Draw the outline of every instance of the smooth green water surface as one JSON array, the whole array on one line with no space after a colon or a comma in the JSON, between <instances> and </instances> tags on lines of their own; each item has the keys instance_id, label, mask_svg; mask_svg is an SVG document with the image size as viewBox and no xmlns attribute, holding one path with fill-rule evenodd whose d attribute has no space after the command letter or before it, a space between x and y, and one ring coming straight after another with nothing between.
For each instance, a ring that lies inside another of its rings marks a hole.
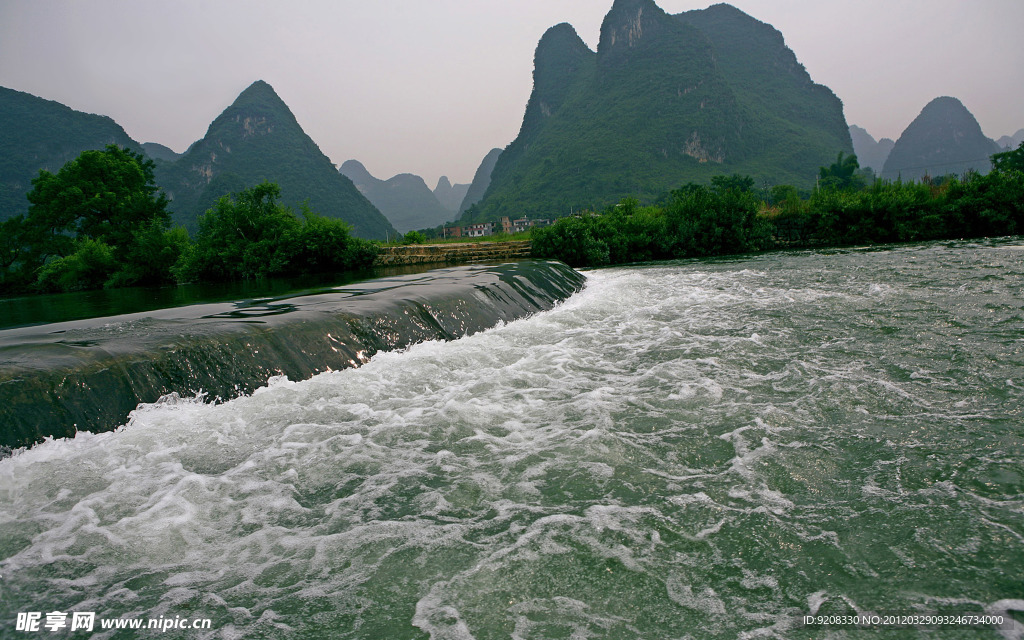
<instances>
[{"instance_id":1,"label":"smooth green water surface","mask_svg":"<svg viewBox=\"0 0 1024 640\"><path fill-rule=\"evenodd\" d=\"M99 616L200 616L214 619L211 632L170 632L166 637L367 638L1020 638L1020 628L852 629L801 626L805 614L968 612L1024 618L1024 242L1002 241L788 254L592 271L585 290L554 310L453 342L420 344L404 352L379 354L359 369L322 374L301 384L276 379L252 396L217 405L183 400L142 407L121 431L47 443L0 463L0 635L10 638L17 611L92 610Z\"/></svg>"},{"instance_id":2,"label":"smooth green water surface","mask_svg":"<svg viewBox=\"0 0 1024 640\"><path fill-rule=\"evenodd\" d=\"M127 314L202 303L273 298L346 285L356 282L384 277L426 272L438 265L409 265L398 267L380 267L339 274L322 274L285 278L268 278L222 283L193 284L159 287L134 287L83 291L53 294L0 297L0 330L8 328Z\"/></svg>"}]
</instances>

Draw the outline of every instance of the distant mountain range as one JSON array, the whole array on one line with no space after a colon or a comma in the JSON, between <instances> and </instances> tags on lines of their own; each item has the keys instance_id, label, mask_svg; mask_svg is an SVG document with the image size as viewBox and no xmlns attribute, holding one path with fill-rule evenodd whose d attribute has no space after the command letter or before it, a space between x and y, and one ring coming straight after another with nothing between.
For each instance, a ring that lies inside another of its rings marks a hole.
<instances>
[{"instance_id":1,"label":"distant mountain range","mask_svg":"<svg viewBox=\"0 0 1024 640\"><path fill-rule=\"evenodd\" d=\"M1021 129L1011 136L1003 136L995 142L1003 149L1016 149L1024 140L1024 129Z\"/></svg>"},{"instance_id":2,"label":"distant mountain range","mask_svg":"<svg viewBox=\"0 0 1024 640\"><path fill-rule=\"evenodd\" d=\"M322 214L347 220L361 237L384 239L412 229L432 228L461 217L463 224L503 216L552 217L584 208L599 209L629 195L652 199L689 182L706 182L714 175L737 173L753 176L757 184L812 185L820 167L832 163L839 151L856 153L862 165L887 178L913 179L989 168L989 155L1024 142L1024 128L995 142L985 137L973 115L956 98L944 97L930 102L897 140L876 140L862 127L846 125L841 102L828 88L814 83L777 30L726 4L671 16L650 0L616 0L603 22L597 51L590 50L568 23L551 27L539 41L534 58L534 85L517 138L504 149L492 149L481 162L471 184L454 184L443 176L432 191L420 177L404 173L382 181L353 159L337 169L299 125L289 108L266 82L256 81L210 124L207 134L181 154L155 142L137 143L111 118L75 111L58 103L0 86L0 221L29 210L25 195L39 169L54 171L83 151L115 143L155 159L157 183L169 194L176 221L194 230L200 215L220 197L268 179L281 185L283 202L298 209L303 202Z\"/></svg>"},{"instance_id":3,"label":"distant mountain range","mask_svg":"<svg viewBox=\"0 0 1024 640\"><path fill-rule=\"evenodd\" d=\"M471 185L469 184L452 184L449 180L447 176L441 176L436 187L432 192L442 206L453 215L457 215L461 210L461 205Z\"/></svg>"},{"instance_id":4,"label":"distant mountain range","mask_svg":"<svg viewBox=\"0 0 1024 640\"><path fill-rule=\"evenodd\" d=\"M454 220L483 197L489 186L492 172L503 150L496 148L486 154L477 170L471 184L451 184L447 176L442 176L434 190L430 192L422 178L413 174L400 174L386 180L375 178L358 160L348 160L338 170L354 182L356 186L389 220L402 233L411 230L429 229Z\"/></svg>"},{"instance_id":5,"label":"distant mountain range","mask_svg":"<svg viewBox=\"0 0 1024 640\"><path fill-rule=\"evenodd\" d=\"M852 124L849 128L854 149L861 168L870 168L876 174L880 174L887 158L895 145L894 141L888 138L883 138L877 141L865 129Z\"/></svg>"},{"instance_id":6,"label":"distant mountain range","mask_svg":"<svg viewBox=\"0 0 1024 640\"><path fill-rule=\"evenodd\" d=\"M881 175L887 179L915 180L927 175L934 177L950 174L962 174L971 169L985 173L991 168L990 156L1002 150L998 144L984 135L979 124L971 113L958 99L951 97L939 97L930 102L904 131L895 144L884 165Z\"/></svg>"},{"instance_id":7,"label":"distant mountain range","mask_svg":"<svg viewBox=\"0 0 1024 640\"><path fill-rule=\"evenodd\" d=\"M669 16L651 0L616 0L603 22L597 52L591 51L568 23L552 27L539 41L535 55L534 86L518 137L500 154L483 201L463 219L492 218L501 215L547 216L568 213L572 207L600 207L632 194L651 198L691 181L704 183L714 175L737 172L751 175L756 181L811 186L820 166L833 162L838 151L854 152L841 101L826 87L814 83L777 30L726 4Z\"/></svg>"},{"instance_id":8,"label":"distant mountain range","mask_svg":"<svg viewBox=\"0 0 1024 640\"><path fill-rule=\"evenodd\" d=\"M855 151L862 168L869 167L888 179L917 179L926 174L933 177L949 174L961 174L970 169L985 173L992 167L989 158L995 152L1018 147L1024 140L1024 129L1019 130L1012 136L1005 136L993 141L984 136L975 118L958 99L943 97L930 102L899 139L900 148L889 165L885 165L898 143L886 138L876 141L866 130L855 125L849 126Z\"/></svg>"},{"instance_id":9,"label":"distant mountain range","mask_svg":"<svg viewBox=\"0 0 1024 640\"><path fill-rule=\"evenodd\" d=\"M0 86L0 221L29 211L26 196L40 168L54 172L83 152L115 144L146 155L157 162L156 180L170 198L175 221L194 231L200 217L220 196L242 190L266 179L281 185L283 202L297 209L305 201L314 211L348 221L360 237L385 239L412 229L432 228L457 218L467 200L475 203L487 188L491 171L500 150L492 150L484 160L472 184L452 184L445 175L431 191L420 177L404 173L387 180L377 180L357 161L349 161L338 171L300 127L290 110L269 84L259 80L250 86L211 124L205 136L181 154L155 142L137 143L111 118L78 112L62 104Z\"/></svg>"},{"instance_id":10,"label":"distant mountain range","mask_svg":"<svg viewBox=\"0 0 1024 640\"><path fill-rule=\"evenodd\" d=\"M147 155L157 161L156 181L173 200L170 205L175 221L194 230L199 216L221 196L244 189L267 179L281 185L283 202L296 208L304 201L316 212L352 223L356 236L381 239L398 234L391 224L334 166L300 127L289 109L267 83L258 81L245 90L210 126L206 135L181 155L158 143L139 144L109 117L81 113L58 103L0 86L0 221L28 211L26 196L39 169L55 171L84 151L115 144Z\"/></svg>"},{"instance_id":11,"label":"distant mountain range","mask_svg":"<svg viewBox=\"0 0 1024 640\"><path fill-rule=\"evenodd\" d=\"M421 177L407 173L397 175L387 180L381 180L371 175L364 165L355 160L347 160L339 169L340 173L350 179L359 191L384 214L397 231L404 234L408 231L438 227L457 216L454 212L443 207L436 196L429 188Z\"/></svg>"}]
</instances>

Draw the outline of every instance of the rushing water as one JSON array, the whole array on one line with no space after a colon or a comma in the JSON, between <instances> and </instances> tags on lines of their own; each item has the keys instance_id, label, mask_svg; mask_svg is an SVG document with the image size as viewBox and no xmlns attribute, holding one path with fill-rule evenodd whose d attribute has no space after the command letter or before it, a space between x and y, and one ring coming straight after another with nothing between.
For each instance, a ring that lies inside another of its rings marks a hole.
<instances>
[{"instance_id":1,"label":"rushing water","mask_svg":"<svg viewBox=\"0 0 1024 640\"><path fill-rule=\"evenodd\" d=\"M735 260L675 263L589 272L588 288L554 310L453 342L420 344L402 352L378 354L362 368L322 374L306 382L272 381L253 395L215 406L191 399L140 407L123 430L44 444L0 463L0 637L31 637L12 631L18 611L96 611L97 617L212 618L211 631L170 632L164 637L434 639L1021 637L1020 629L858 630L800 625L803 614L970 612L1023 617L1024 557L1024 246L1006 242L915 245L878 251L775 254Z\"/></svg>"}]
</instances>

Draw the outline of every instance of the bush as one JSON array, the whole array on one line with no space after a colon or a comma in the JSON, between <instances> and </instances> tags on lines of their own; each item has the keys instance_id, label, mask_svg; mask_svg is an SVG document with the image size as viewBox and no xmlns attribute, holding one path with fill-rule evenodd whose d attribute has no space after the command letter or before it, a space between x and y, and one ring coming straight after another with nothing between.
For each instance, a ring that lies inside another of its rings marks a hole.
<instances>
[{"instance_id":1,"label":"bush","mask_svg":"<svg viewBox=\"0 0 1024 640\"><path fill-rule=\"evenodd\" d=\"M284 271L288 273L326 273L362 269L370 267L378 252L378 244L351 236L352 227L342 220L323 216L303 207L304 224L291 231L284 248L287 265Z\"/></svg>"},{"instance_id":2,"label":"bush","mask_svg":"<svg viewBox=\"0 0 1024 640\"><path fill-rule=\"evenodd\" d=\"M49 261L40 269L36 286L43 291L70 291L102 287L114 272L117 266L112 248L99 240L85 238L78 242L73 253L67 256Z\"/></svg>"},{"instance_id":3,"label":"bush","mask_svg":"<svg viewBox=\"0 0 1024 640\"><path fill-rule=\"evenodd\" d=\"M351 227L340 220L325 217L303 208L304 221L300 221L289 208L276 203L281 191L276 184L265 182L257 186L219 199L216 205L200 219L200 229L195 243L184 250L172 270L179 281L212 281L257 278L267 276L339 271L369 267L376 254L376 245L350 236Z\"/></svg>"},{"instance_id":4,"label":"bush","mask_svg":"<svg viewBox=\"0 0 1024 640\"><path fill-rule=\"evenodd\" d=\"M744 185L745 181L734 179L720 182L720 191L696 185L689 185L672 193L670 200L664 207L640 207L636 200L628 199L598 215L592 214L558 220L553 226L533 230L533 254L538 257L559 259L573 266L596 266L655 259L665 259L750 252L764 248L770 239L770 225L758 216L759 203Z\"/></svg>"},{"instance_id":5,"label":"bush","mask_svg":"<svg viewBox=\"0 0 1024 640\"><path fill-rule=\"evenodd\" d=\"M290 233L294 233L300 224L291 211L276 202L281 190L276 184L266 182L234 195L221 197L213 208L201 217L196 242L182 257L174 268L176 276L181 280L229 280L259 277L282 271L287 261L283 251L284 240Z\"/></svg>"},{"instance_id":6,"label":"bush","mask_svg":"<svg viewBox=\"0 0 1024 640\"><path fill-rule=\"evenodd\" d=\"M596 225L595 218L588 216L562 218L549 227L534 229L532 237L532 254L538 257L559 259L573 267L601 266L610 262L608 244L595 236Z\"/></svg>"},{"instance_id":7,"label":"bush","mask_svg":"<svg viewBox=\"0 0 1024 640\"><path fill-rule=\"evenodd\" d=\"M676 257L721 255L751 252L765 248L770 237L769 224L758 216L759 202L750 192L734 188L714 191L704 187L691 186L673 192L673 198L665 212L669 234L676 242L674 250Z\"/></svg>"},{"instance_id":8,"label":"bush","mask_svg":"<svg viewBox=\"0 0 1024 640\"><path fill-rule=\"evenodd\" d=\"M1024 233L1024 172L1015 169L1003 170L997 169L984 176L974 173L969 174L961 181L950 183L946 196L946 215L955 219L960 237L998 236Z\"/></svg>"},{"instance_id":9,"label":"bush","mask_svg":"<svg viewBox=\"0 0 1024 640\"><path fill-rule=\"evenodd\" d=\"M425 243L427 239L423 233L415 230L411 230L405 234L402 240L402 244L406 245L421 244Z\"/></svg>"},{"instance_id":10,"label":"bush","mask_svg":"<svg viewBox=\"0 0 1024 640\"><path fill-rule=\"evenodd\" d=\"M134 241L127 248L124 262L120 269L104 284L108 287L135 286L148 286L174 283L172 269L189 246L191 241L186 230L182 226L166 231L162 225L152 224L139 229L134 235Z\"/></svg>"}]
</instances>

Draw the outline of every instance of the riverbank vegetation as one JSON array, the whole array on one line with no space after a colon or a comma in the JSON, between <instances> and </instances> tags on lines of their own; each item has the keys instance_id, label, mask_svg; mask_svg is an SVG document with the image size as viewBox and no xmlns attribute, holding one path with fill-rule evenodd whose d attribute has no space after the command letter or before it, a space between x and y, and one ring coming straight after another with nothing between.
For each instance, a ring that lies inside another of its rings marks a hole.
<instances>
[{"instance_id":1,"label":"riverbank vegetation","mask_svg":"<svg viewBox=\"0 0 1024 640\"><path fill-rule=\"evenodd\" d=\"M290 209L278 203L280 188L274 183L266 182L233 195L222 196L210 210L200 218L196 240L185 245L180 256L171 269L171 273L178 282L208 282L272 276L340 272L370 267L376 254L376 244L350 236L351 227L341 220L320 215L303 206L301 220Z\"/></svg>"},{"instance_id":2,"label":"riverbank vegetation","mask_svg":"<svg viewBox=\"0 0 1024 640\"><path fill-rule=\"evenodd\" d=\"M300 216L278 202L281 192L276 184L267 182L220 197L201 219L194 239L181 227L171 228L170 201L154 184L152 160L128 150L109 145L104 151L86 151L54 174L41 170L29 194L29 213L0 223L0 293L68 291L108 287L218 281L353 271L371 266L380 244L352 237L350 227L339 219L323 217L303 205ZM1019 149L992 156L993 171L908 182L873 179L859 168L856 157L839 155L835 163L821 168L816 189L803 193L789 185L757 188L750 176L714 176L708 185L689 184L669 192L651 205L628 198L600 213L590 212L557 220L552 226L531 230L533 256L559 259L577 267L753 252L766 249L884 243L1024 234L1024 143ZM413 245L426 241L424 234L410 231L400 242Z\"/></svg>"},{"instance_id":3,"label":"riverbank vegetation","mask_svg":"<svg viewBox=\"0 0 1024 640\"><path fill-rule=\"evenodd\" d=\"M911 182L870 180L859 169L855 156L839 156L834 164L821 168L817 188L806 195L786 184L756 191L753 179L738 175L713 177L709 186L691 184L675 190L651 205L645 206L630 198L600 212L559 219L553 226L533 230L533 253L536 257L560 259L575 267L741 253L778 248L886 243L1024 234L1024 144L1016 150L993 155L993 170L984 176L977 173Z\"/></svg>"},{"instance_id":4,"label":"riverbank vegetation","mask_svg":"<svg viewBox=\"0 0 1024 640\"><path fill-rule=\"evenodd\" d=\"M269 276L349 271L371 266L377 245L351 236L351 227L339 219L323 217L303 206L300 217L279 202L280 188L269 181L221 198L201 219L195 240L181 227L172 228L168 198L156 187L153 175L154 163L139 154L112 145L101 151L85 151L54 174L41 170L29 194L29 214L12 218L0 224L0 293L68 291L106 287L223 281Z\"/></svg>"},{"instance_id":5,"label":"riverbank vegetation","mask_svg":"<svg viewBox=\"0 0 1024 640\"><path fill-rule=\"evenodd\" d=\"M513 233L498 232L483 236L453 236L443 237L443 226L433 229L426 229L414 232L419 235L419 239L413 243L408 240L409 234L398 241L382 246L400 246L414 244L460 244L495 243L530 241L532 229Z\"/></svg>"}]
</instances>

